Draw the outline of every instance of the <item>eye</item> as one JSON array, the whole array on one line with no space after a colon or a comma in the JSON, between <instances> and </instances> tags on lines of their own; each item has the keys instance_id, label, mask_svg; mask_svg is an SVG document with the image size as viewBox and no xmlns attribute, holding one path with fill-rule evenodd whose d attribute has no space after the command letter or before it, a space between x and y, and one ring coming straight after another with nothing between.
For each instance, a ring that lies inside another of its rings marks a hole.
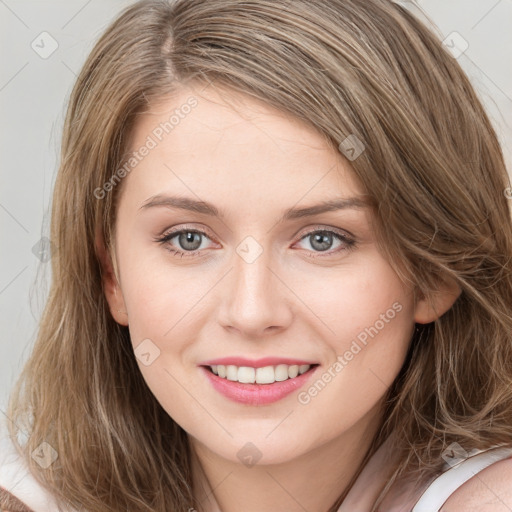
<instances>
[{"instance_id":1,"label":"eye","mask_svg":"<svg viewBox=\"0 0 512 512\"><path fill-rule=\"evenodd\" d=\"M319 229L317 228L305 234L301 239L300 242L307 241L312 249L311 252L315 254L311 257L323 257L330 256L334 253L353 250L356 246L356 241L345 234L337 231L326 229ZM337 248L333 250L330 250L337 240L338 244ZM320 253L327 253L325 254L318 254Z\"/></svg>"},{"instance_id":2,"label":"eye","mask_svg":"<svg viewBox=\"0 0 512 512\"><path fill-rule=\"evenodd\" d=\"M201 247L204 238L209 238L205 232L197 229L188 229L175 230L165 234L161 237L157 238L156 241L166 246L167 250L177 256L184 257L190 257L199 256L203 247ZM174 238L176 241L172 242Z\"/></svg>"}]
</instances>

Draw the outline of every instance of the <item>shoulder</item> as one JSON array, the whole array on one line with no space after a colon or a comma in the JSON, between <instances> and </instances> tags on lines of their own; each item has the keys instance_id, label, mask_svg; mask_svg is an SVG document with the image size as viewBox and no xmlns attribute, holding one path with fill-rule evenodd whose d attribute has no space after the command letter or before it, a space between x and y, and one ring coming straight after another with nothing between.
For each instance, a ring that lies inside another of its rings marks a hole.
<instances>
[{"instance_id":1,"label":"shoulder","mask_svg":"<svg viewBox=\"0 0 512 512\"><path fill-rule=\"evenodd\" d=\"M442 507L440 512L510 512L512 509L512 457L494 463L477 473L456 490L447 500Z\"/></svg>"}]
</instances>

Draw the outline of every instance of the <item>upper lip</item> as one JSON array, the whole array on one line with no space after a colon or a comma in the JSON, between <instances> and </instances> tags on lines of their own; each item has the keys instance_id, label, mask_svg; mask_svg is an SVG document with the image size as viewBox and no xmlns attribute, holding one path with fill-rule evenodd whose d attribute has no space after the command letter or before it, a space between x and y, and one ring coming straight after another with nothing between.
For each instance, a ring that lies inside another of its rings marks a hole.
<instances>
[{"instance_id":1,"label":"upper lip","mask_svg":"<svg viewBox=\"0 0 512 512\"><path fill-rule=\"evenodd\" d=\"M242 357L225 357L223 358L213 359L200 363L201 366L224 365L232 365L240 367L252 367L257 368L282 364L291 365L312 365L318 363L293 358L281 357L266 357L254 360L249 359Z\"/></svg>"}]
</instances>

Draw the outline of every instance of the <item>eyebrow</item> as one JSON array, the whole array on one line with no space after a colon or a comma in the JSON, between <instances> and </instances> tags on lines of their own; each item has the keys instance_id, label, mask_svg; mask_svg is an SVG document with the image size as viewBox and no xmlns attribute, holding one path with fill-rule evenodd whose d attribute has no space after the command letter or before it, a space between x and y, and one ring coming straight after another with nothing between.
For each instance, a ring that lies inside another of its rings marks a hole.
<instances>
[{"instance_id":1,"label":"eyebrow","mask_svg":"<svg viewBox=\"0 0 512 512\"><path fill-rule=\"evenodd\" d=\"M160 195L159 194L151 197L142 204L139 210L144 210L155 207L164 207L174 209L181 209L220 218L224 218L225 214L215 206L208 202L184 197ZM360 197L352 197L348 198L339 198L325 201L315 205L301 208L290 208L285 211L280 220L281 221L293 220L312 216L327 212L345 209L361 209L368 208L370 205L368 201Z\"/></svg>"}]
</instances>

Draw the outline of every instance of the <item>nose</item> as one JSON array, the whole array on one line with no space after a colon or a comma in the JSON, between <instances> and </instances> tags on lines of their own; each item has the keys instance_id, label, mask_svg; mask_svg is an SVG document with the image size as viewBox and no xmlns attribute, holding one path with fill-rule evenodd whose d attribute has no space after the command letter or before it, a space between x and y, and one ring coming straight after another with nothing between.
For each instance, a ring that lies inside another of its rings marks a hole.
<instances>
[{"instance_id":1,"label":"nose","mask_svg":"<svg viewBox=\"0 0 512 512\"><path fill-rule=\"evenodd\" d=\"M228 274L222 293L221 305L219 312L219 323L227 330L236 331L237 335L249 339L254 339L282 331L288 327L292 320L293 314L291 300L293 294L286 285L284 278L270 256L270 251L264 250L254 261L248 260L238 254L234 254L232 270Z\"/></svg>"}]
</instances>

